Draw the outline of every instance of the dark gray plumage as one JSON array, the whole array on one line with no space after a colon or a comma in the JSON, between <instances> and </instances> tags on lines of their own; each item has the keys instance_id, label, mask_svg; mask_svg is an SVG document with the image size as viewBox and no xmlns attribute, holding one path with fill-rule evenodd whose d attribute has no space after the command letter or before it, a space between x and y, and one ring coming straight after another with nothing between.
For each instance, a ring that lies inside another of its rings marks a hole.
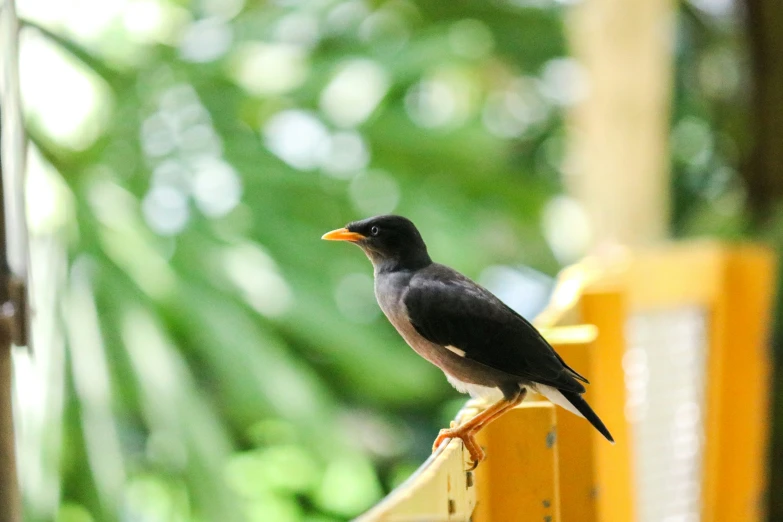
<instances>
[{"instance_id":1,"label":"dark gray plumage","mask_svg":"<svg viewBox=\"0 0 783 522\"><path fill-rule=\"evenodd\" d=\"M326 234L323 239L346 240L359 245L370 259L374 268L376 297L383 312L410 346L420 355L443 370L449 380L458 390L484 399L512 401L527 389L539 392L555 403L586 419L609 440L613 440L606 427L581 396L588 381L568 366L532 325L487 290L451 268L432 262L424 242L414 224L406 218L391 215L375 217L351 223L344 228ZM454 432L449 436L462 436Z\"/></svg>"}]
</instances>

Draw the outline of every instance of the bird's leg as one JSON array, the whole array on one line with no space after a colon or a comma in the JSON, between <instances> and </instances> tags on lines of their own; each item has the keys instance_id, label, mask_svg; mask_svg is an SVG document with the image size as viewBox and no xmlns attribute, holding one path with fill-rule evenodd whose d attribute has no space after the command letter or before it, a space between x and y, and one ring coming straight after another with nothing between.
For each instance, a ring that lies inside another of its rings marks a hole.
<instances>
[{"instance_id":1,"label":"bird's leg","mask_svg":"<svg viewBox=\"0 0 783 522\"><path fill-rule=\"evenodd\" d=\"M482 419L504 410L510 402L505 398L493 404L488 408L467 421L458 426L440 430L439 434L433 445L433 452L439 447L445 439L452 438L460 438L464 440L473 428L480 423Z\"/></svg>"},{"instance_id":2,"label":"bird's leg","mask_svg":"<svg viewBox=\"0 0 783 522\"><path fill-rule=\"evenodd\" d=\"M486 457L483 451L475 440L475 433L487 424L501 415L507 410L516 406L524 399L525 393L525 389L520 389L512 399L503 398L472 418L458 426L441 430L433 445L433 452L447 439L456 438L460 438L469 452L475 466Z\"/></svg>"},{"instance_id":3,"label":"bird's leg","mask_svg":"<svg viewBox=\"0 0 783 522\"><path fill-rule=\"evenodd\" d=\"M441 432L458 431L466 431L477 432L487 424L501 415L507 410L516 406L523 401L526 395L526 391L523 387L512 398L508 399L504 398L493 404L483 411L455 428L453 422L450 429L441 430ZM436 446L440 446L438 442Z\"/></svg>"},{"instance_id":4,"label":"bird's leg","mask_svg":"<svg viewBox=\"0 0 783 522\"><path fill-rule=\"evenodd\" d=\"M474 434L481 430L484 427L496 419L508 410L513 408L520 404L525 399L527 391L525 388L522 388L518 394L513 398L509 402L506 408L491 415L485 418L477 425L471 430Z\"/></svg>"}]
</instances>

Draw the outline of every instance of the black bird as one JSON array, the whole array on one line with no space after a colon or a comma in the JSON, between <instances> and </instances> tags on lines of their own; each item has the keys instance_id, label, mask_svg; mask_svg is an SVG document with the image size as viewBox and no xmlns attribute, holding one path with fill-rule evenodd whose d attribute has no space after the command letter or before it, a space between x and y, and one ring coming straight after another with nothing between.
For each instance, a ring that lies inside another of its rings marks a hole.
<instances>
[{"instance_id":1,"label":"black bird","mask_svg":"<svg viewBox=\"0 0 783 522\"><path fill-rule=\"evenodd\" d=\"M523 400L529 388L571 412L585 418L605 437L613 443L613 438L603 423L583 398L585 378L569 367L534 327L490 292L455 270L432 261L420 233L411 221L401 216L385 215L354 222L324 235L321 239L352 242L361 248L373 264L376 298L385 315L409 345L420 355L440 368L457 391L492 402L490 407L459 426L441 430L433 446L433 451L447 438L461 438L476 465L485 457L474 438L478 430Z\"/></svg>"}]
</instances>

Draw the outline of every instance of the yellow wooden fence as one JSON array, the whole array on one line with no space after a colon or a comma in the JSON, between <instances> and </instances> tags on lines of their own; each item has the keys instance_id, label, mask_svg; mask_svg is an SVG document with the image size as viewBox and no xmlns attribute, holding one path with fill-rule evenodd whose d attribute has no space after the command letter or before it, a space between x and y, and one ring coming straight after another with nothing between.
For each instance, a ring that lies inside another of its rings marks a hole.
<instances>
[{"instance_id":1,"label":"yellow wooden fence","mask_svg":"<svg viewBox=\"0 0 783 522\"><path fill-rule=\"evenodd\" d=\"M762 521L766 478L766 453L769 425L770 356L767 344L774 284L774 261L769 250L751 245L728 246L705 242L620 254L609 260L589 259L562 272L548 308L535 321L565 360L591 381L586 397L613 433L617 444L611 445L585 421L535 396L482 430L479 439L488 457L474 472L467 471L469 457L458 439L443 445L408 480L358 520L362 522L380 521L569 522L624 522L664 520L667 516L706 522ZM470 400L456 420L472 415L482 406Z\"/></svg>"}]
</instances>

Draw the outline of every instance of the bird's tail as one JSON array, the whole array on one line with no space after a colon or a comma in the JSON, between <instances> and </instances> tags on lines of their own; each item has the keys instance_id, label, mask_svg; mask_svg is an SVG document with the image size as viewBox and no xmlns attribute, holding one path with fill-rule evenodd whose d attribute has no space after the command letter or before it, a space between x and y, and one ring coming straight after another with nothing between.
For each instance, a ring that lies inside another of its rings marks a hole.
<instances>
[{"instance_id":1,"label":"bird's tail","mask_svg":"<svg viewBox=\"0 0 783 522\"><path fill-rule=\"evenodd\" d=\"M601 420L579 393L561 390L548 386L544 386L539 384L536 389L548 399L554 403L576 414L585 418L609 441L614 443L614 439L604 424Z\"/></svg>"},{"instance_id":2,"label":"bird's tail","mask_svg":"<svg viewBox=\"0 0 783 522\"><path fill-rule=\"evenodd\" d=\"M610 442L614 443L614 439L602 421L580 394L574 392L564 391L559 391L580 413L583 416Z\"/></svg>"}]
</instances>

